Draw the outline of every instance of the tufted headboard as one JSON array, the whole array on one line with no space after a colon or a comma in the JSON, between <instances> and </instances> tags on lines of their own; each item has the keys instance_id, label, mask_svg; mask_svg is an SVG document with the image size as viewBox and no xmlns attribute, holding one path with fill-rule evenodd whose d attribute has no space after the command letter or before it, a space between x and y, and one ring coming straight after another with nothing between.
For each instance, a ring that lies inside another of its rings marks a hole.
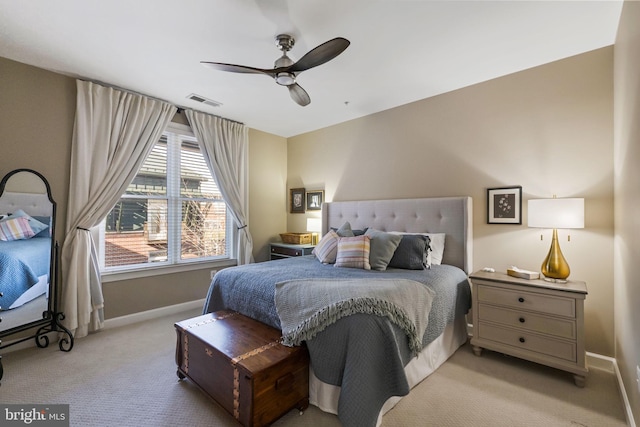
<instances>
[{"instance_id":1,"label":"tufted headboard","mask_svg":"<svg viewBox=\"0 0 640 427\"><path fill-rule=\"evenodd\" d=\"M322 209L323 235L332 227L338 228L348 220L354 230L369 227L384 231L446 233L443 263L456 266L464 270L468 275L472 270L473 249L472 216L472 197L444 197L438 198L404 199L358 201L344 201L324 203Z\"/></svg>"},{"instance_id":2,"label":"tufted headboard","mask_svg":"<svg viewBox=\"0 0 640 427\"><path fill-rule=\"evenodd\" d=\"M22 209L30 215L45 216L52 216L53 206L47 194L21 193L5 191L0 198L0 214L12 213L19 209Z\"/></svg>"}]
</instances>

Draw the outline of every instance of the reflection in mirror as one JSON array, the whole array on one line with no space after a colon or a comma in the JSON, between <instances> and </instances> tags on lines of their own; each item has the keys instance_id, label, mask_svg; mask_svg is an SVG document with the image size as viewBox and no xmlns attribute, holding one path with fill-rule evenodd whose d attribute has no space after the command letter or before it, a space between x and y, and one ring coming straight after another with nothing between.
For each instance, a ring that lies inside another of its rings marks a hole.
<instances>
[{"instance_id":1,"label":"reflection in mirror","mask_svg":"<svg viewBox=\"0 0 640 427\"><path fill-rule=\"evenodd\" d=\"M6 177L0 198L0 277L0 319L0 333L18 328L44 318L49 307L49 286L53 271L51 261L54 248L52 233L55 203L50 199L46 181L37 174L31 171L22 170Z\"/></svg>"},{"instance_id":2,"label":"reflection in mirror","mask_svg":"<svg viewBox=\"0 0 640 427\"><path fill-rule=\"evenodd\" d=\"M61 330L59 322L63 316L57 312L56 289L56 264L55 221L56 205L51 195L50 187L46 179L38 172L26 169L18 169L7 174L0 182L0 338L25 330L41 326L34 336L39 347L47 347L49 340L45 333ZM69 351L74 343L71 334L64 330L69 335L70 341L65 338L58 343L61 349ZM29 336L4 345L0 341L0 349L33 338ZM69 349L63 349L63 345L69 345ZM2 370L0 361L0 379Z\"/></svg>"}]
</instances>

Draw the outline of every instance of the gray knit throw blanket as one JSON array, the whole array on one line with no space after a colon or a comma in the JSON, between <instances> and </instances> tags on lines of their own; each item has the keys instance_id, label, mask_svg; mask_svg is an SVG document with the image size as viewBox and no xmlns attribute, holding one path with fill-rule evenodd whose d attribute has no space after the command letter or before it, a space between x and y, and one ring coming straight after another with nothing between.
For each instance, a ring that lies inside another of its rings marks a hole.
<instances>
[{"instance_id":1,"label":"gray knit throw blanket","mask_svg":"<svg viewBox=\"0 0 640 427\"><path fill-rule=\"evenodd\" d=\"M343 317L358 313L384 316L404 331L409 339L410 347L414 355L422 351L422 340L427 326L429 314L433 300L433 291L422 284L413 280L401 279L378 278L374 279L305 279L284 281L276 284L275 301L277 312L280 318L284 344L290 346L300 345L303 341L310 340L317 334Z\"/></svg>"}]
</instances>

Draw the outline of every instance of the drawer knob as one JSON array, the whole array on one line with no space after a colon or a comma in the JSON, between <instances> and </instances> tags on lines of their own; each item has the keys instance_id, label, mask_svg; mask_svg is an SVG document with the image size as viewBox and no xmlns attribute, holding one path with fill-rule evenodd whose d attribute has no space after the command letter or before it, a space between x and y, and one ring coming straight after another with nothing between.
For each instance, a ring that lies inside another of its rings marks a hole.
<instances>
[{"instance_id":1,"label":"drawer knob","mask_svg":"<svg viewBox=\"0 0 640 427\"><path fill-rule=\"evenodd\" d=\"M521 304L522 303L525 301L523 297L519 297L518 300Z\"/></svg>"},{"instance_id":2,"label":"drawer knob","mask_svg":"<svg viewBox=\"0 0 640 427\"><path fill-rule=\"evenodd\" d=\"M519 340L520 343L525 343L525 341L526 341L524 337L520 337Z\"/></svg>"},{"instance_id":3,"label":"drawer knob","mask_svg":"<svg viewBox=\"0 0 640 427\"><path fill-rule=\"evenodd\" d=\"M521 323L525 323L525 318L521 317L519 319L520 324Z\"/></svg>"}]
</instances>

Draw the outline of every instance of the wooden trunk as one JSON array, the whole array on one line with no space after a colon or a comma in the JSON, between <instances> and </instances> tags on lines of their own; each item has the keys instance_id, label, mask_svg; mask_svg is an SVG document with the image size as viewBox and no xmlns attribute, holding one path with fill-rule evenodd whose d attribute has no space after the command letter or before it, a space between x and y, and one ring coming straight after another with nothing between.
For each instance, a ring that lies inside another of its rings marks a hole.
<instances>
[{"instance_id":1,"label":"wooden trunk","mask_svg":"<svg viewBox=\"0 0 640 427\"><path fill-rule=\"evenodd\" d=\"M232 311L219 311L179 322L175 324L177 336L176 359L179 378L187 377L230 413L243 425L248 427L268 425L292 409L297 408L302 411L308 407L309 356L306 347L288 347L280 344L281 332L262 323Z\"/></svg>"}]
</instances>

